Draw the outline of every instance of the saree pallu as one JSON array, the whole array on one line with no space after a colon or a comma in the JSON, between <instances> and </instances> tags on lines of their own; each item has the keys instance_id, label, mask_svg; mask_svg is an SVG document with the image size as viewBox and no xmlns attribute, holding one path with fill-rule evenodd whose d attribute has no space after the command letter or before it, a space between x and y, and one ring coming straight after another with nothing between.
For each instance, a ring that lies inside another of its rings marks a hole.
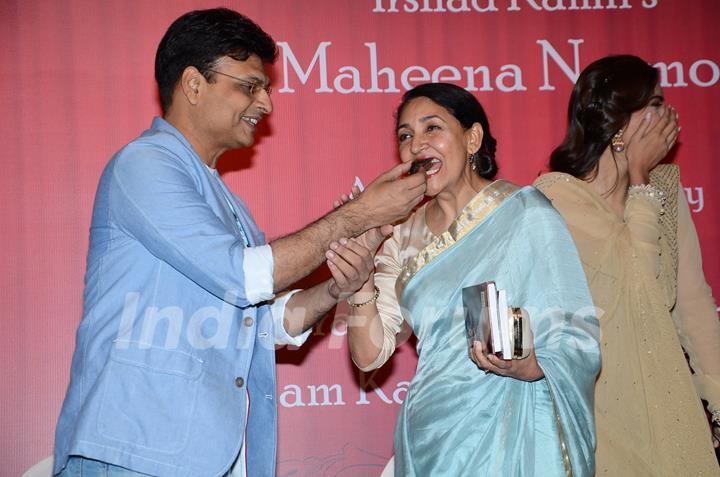
<instances>
[{"instance_id":1,"label":"saree pallu","mask_svg":"<svg viewBox=\"0 0 720 477\"><path fill-rule=\"evenodd\" d=\"M397 281L396 290L404 316L417 336L418 367L399 414L395 432L396 476L591 476L594 471L593 387L599 365L598 324L580 261L564 222L541 193L530 187L520 188L498 180L482 190L466 206L448 230L407 263ZM532 383L482 372L468 357L461 288L493 279L499 288L507 290L509 305L524 307L530 312L536 355L546 377Z\"/></svg>"}]
</instances>

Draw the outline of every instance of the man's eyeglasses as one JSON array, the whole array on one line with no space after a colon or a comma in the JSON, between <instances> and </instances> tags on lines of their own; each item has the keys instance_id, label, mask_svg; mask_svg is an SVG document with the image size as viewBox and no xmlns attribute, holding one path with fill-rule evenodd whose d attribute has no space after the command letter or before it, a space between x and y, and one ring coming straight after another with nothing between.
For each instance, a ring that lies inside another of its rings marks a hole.
<instances>
[{"instance_id":1,"label":"man's eyeglasses","mask_svg":"<svg viewBox=\"0 0 720 477\"><path fill-rule=\"evenodd\" d=\"M228 77L236 81L246 88L249 95L255 97L259 95L261 90L265 90L265 91L269 96L272 92L272 87L269 85L265 86L259 82L249 81L212 69L206 69L210 72Z\"/></svg>"}]
</instances>

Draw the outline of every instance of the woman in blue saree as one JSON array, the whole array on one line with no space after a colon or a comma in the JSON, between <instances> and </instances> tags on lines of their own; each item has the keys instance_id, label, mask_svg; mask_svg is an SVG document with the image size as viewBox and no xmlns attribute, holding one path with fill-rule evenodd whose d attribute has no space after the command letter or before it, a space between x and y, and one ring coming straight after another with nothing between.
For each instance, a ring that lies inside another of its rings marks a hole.
<instances>
[{"instance_id":1,"label":"woman in blue saree","mask_svg":"<svg viewBox=\"0 0 720 477\"><path fill-rule=\"evenodd\" d=\"M597 322L581 264L564 222L541 193L530 187L521 188L502 180L492 180L498 170L494 159L495 145L485 113L476 99L464 89L450 84L420 85L406 93L396 115L400 157L403 162L424 161L429 201L396 228L376 257L376 272L349 301L351 312L348 331L350 349L356 366L365 371L381 367L395 350L396 336L405 320L417 336L418 365L399 415L395 432L395 476L593 475L594 467L593 387L599 364ZM493 279L499 288L507 290L509 304L529 311L535 347L527 358L506 361L489 354L477 342L469 354L463 315L462 288Z\"/></svg>"}]
</instances>

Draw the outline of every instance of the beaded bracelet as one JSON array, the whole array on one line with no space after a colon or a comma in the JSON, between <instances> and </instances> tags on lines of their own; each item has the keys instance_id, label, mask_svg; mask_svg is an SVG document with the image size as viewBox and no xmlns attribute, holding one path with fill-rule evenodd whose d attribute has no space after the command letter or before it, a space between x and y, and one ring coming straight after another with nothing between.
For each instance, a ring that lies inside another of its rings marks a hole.
<instances>
[{"instance_id":1,"label":"beaded bracelet","mask_svg":"<svg viewBox=\"0 0 720 477\"><path fill-rule=\"evenodd\" d=\"M666 198L665 192L651 184L638 184L632 185L628 188L628 199L638 197L645 197L663 204Z\"/></svg>"},{"instance_id":2,"label":"beaded bracelet","mask_svg":"<svg viewBox=\"0 0 720 477\"><path fill-rule=\"evenodd\" d=\"M351 299L347 299L348 304L352 307L357 308L370 304L374 303L376 302L378 298L380 293L379 289L375 284L374 289L374 296L368 300L364 302L360 303L354 303L349 300Z\"/></svg>"},{"instance_id":3,"label":"beaded bracelet","mask_svg":"<svg viewBox=\"0 0 720 477\"><path fill-rule=\"evenodd\" d=\"M666 193L652 184L637 184L635 185L631 185L628 189L628 200L636 198L645 197L654 202L660 206L659 214L664 215L665 211L664 206L666 198Z\"/></svg>"}]
</instances>

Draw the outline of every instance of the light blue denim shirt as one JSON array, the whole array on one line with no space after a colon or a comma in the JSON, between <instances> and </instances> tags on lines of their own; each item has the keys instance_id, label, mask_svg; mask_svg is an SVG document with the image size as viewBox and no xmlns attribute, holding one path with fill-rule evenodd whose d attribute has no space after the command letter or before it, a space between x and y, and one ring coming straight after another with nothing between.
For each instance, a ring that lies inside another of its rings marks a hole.
<instances>
[{"instance_id":1,"label":"light blue denim shirt","mask_svg":"<svg viewBox=\"0 0 720 477\"><path fill-rule=\"evenodd\" d=\"M209 476L225 474L237 457L246 430L247 469L251 476L274 476L276 446L275 343L302 344L309 332L295 339L287 335L282 326L282 310L290 294L272 304L272 253L244 204L203 163L181 133L161 118L154 118L151 128L116 154L102 173L94 203L85 281L83 318L78 328L70 382L56 430L55 474L63 468L69 455L81 455L157 476ZM242 231L250 246L243 242Z\"/></svg>"}]
</instances>

